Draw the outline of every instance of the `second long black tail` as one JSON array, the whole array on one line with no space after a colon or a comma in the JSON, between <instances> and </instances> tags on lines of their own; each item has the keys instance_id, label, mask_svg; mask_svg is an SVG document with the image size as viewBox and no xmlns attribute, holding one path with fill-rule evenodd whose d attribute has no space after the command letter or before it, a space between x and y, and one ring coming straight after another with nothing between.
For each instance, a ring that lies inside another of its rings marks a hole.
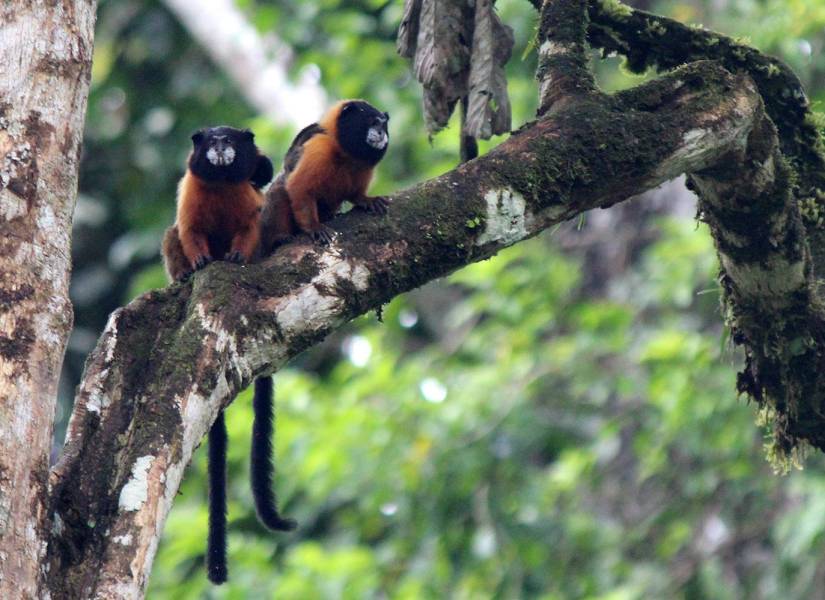
<instances>
[{"instance_id":1,"label":"second long black tail","mask_svg":"<svg viewBox=\"0 0 825 600\"><path fill-rule=\"evenodd\" d=\"M209 516L206 561L208 579L217 585L227 581L227 552L226 529L227 516L226 493L226 467L227 431L223 411L221 411L211 428L208 435L208 468L209 490Z\"/></svg>"},{"instance_id":2,"label":"second long black tail","mask_svg":"<svg viewBox=\"0 0 825 600\"><path fill-rule=\"evenodd\" d=\"M295 520L281 516L278 509L276 496L273 487L274 468L273 455L274 406L272 377L260 377L255 380L253 402L254 418L252 432L250 460L250 471L251 485L257 513L260 521L271 530L286 531L294 529L297 524Z\"/></svg>"}]
</instances>

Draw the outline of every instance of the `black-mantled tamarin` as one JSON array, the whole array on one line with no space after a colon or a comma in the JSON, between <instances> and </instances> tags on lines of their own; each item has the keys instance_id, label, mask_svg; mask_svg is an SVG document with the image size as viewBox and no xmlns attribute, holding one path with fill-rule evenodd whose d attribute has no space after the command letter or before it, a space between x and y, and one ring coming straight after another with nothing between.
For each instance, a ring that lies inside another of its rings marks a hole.
<instances>
[{"instance_id":1,"label":"black-mantled tamarin","mask_svg":"<svg viewBox=\"0 0 825 600\"><path fill-rule=\"evenodd\" d=\"M260 230L260 214L264 199L260 189L273 178L273 167L270 159L261 154L254 143L254 135L251 131L225 127L201 129L192 135L193 149L189 156L187 172L178 184L177 212L176 221L165 233L162 248L166 270L172 280L182 279L195 270L202 268L214 260L228 260L236 262L246 262L252 259L258 247Z\"/></svg>"},{"instance_id":2,"label":"black-mantled tamarin","mask_svg":"<svg viewBox=\"0 0 825 600\"><path fill-rule=\"evenodd\" d=\"M335 231L323 223L335 215L344 201L350 201L355 205L379 214L385 214L390 202L382 197L368 197L366 193L375 167L385 154L388 146L388 113L382 112L364 100L342 100L335 104L318 122L308 126L298 133L287 152L282 170L267 193L261 221L261 248L263 256L269 254L274 246L291 238L294 234L302 232L309 234L315 240L327 245L332 239Z\"/></svg>"},{"instance_id":3,"label":"black-mantled tamarin","mask_svg":"<svg viewBox=\"0 0 825 600\"><path fill-rule=\"evenodd\" d=\"M255 144L253 132L226 127L217 127L198 131L192 137L193 149L189 157L187 171L179 185L176 223L165 232L162 249L168 276L173 280L182 279L216 259L244 262L252 259L258 251L260 227L260 212L264 197L260 191L273 177L273 168L269 159L260 153ZM273 468L272 457L273 401L271 378L261 378L255 381L253 434L251 444L251 485L259 518L269 529L288 530L295 527L294 521L282 518L278 512L276 498L272 489ZM208 442L209 506L209 526L206 558L208 578L216 584L227 580L226 551L226 462L227 432L222 411L210 430Z\"/></svg>"},{"instance_id":4,"label":"black-mantled tamarin","mask_svg":"<svg viewBox=\"0 0 825 600\"><path fill-rule=\"evenodd\" d=\"M389 115L362 100L342 100L333 105L318 122L307 126L296 135L285 156L283 167L267 193L261 220L260 256L267 256L277 244L285 242L298 233L305 232L315 240L325 244L332 240L334 231L323 223L336 214L343 202L349 200L355 205L379 214L386 214L390 202L382 197L368 197L366 193L375 167L386 153L389 141L388 128ZM280 517L272 490L272 454L270 449L262 445L256 446L255 437L271 444L273 402L271 377L262 377L255 381L256 424L261 423L253 432L252 472L253 491L259 518L271 529L285 529L294 527L294 521ZM259 418L265 411L270 419ZM256 447L262 454L256 456Z\"/></svg>"},{"instance_id":5,"label":"black-mantled tamarin","mask_svg":"<svg viewBox=\"0 0 825 600\"><path fill-rule=\"evenodd\" d=\"M327 244L333 239L334 231L323 223L335 215L344 201L349 200L355 205L379 214L387 213L389 201L381 197L368 197L366 193L375 167L385 154L388 146L388 113L382 112L363 100L342 100L329 109L319 122L307 126L296 135L285 156L283 168L267 193L261 220L261 256L267 256L277 244L287 241L296 233L307 232L314 240ZM271 529L287 529L295 526L294 521L280 517L272 490L272 451L264 443L271 444L273 403L271 377L256 378L254 399L256 427L253 431L252 473L253 491L259 518Z\"/></svg>"}]
</instances>

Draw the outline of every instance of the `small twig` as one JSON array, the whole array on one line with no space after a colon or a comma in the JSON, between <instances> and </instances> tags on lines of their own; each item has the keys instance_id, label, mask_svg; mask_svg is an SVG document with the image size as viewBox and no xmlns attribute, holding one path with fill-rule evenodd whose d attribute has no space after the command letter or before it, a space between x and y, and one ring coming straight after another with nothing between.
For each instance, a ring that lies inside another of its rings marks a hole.
<instances>
[{"instance_id":1,"label":"small twig","mask_svg":"<svg viewBox=\"0 0 825 600\"><path fill-rule=\"evenodd\" d=\"M540 103L538 114L543 115L565 97L589 95L597 90L594 77L588 66L586 35L588 23L587 0L545 0L541 9L539 36L541 44L539 50L539 65L537 75L540 85Z\"/></svg>"}]
</instances>

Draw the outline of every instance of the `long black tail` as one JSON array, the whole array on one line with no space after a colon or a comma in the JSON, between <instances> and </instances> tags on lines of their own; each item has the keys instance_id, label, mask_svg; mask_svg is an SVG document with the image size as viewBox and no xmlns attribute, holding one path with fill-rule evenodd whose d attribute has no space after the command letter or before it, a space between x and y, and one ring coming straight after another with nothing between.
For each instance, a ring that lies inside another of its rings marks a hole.
<instances>
[{"instance_id":1,"label":"long black tail","mask_svg":"<svg viewBox=\"0 0 825 600\"><path fill-rule=\"evenodd\" d=\"M250 461L251 486L259 519L265 526L272 530L288 531L294 529L297 524L295 520L282 517L278 511L276 495L273 489L273 453L274 407L272 377L260 377L255 380L253 402L254 417L252 433Z\"/></svg>"},{"instance_id":2,"label":"long black tail","mask_svg":"<svg viewBox=\"0 0 825 600\"><path fill-rule=\"evenodd\" d=\"M221 584L227 580L227 552L226 529L227 514L226 497L226 467L227 433L223 410L220 412L208 435L208 467L209 489L209 519L206 561L208 577L210 581L216 584Z\"/></svg>"}]
</instances>

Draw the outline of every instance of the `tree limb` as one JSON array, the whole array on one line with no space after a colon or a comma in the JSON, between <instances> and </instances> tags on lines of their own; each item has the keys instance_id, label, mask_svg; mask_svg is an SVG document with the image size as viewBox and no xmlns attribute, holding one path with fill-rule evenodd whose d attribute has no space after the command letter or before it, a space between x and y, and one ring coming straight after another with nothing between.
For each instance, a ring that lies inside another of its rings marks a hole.
<instances>
[{"instance_id":1,"label":"tree limb","mask_svg":"<svg viewBox=\"0 0 825 600\"><path fill-rule=\"evenodd\" d=\"M615 0L589 0L590 24L587 37L592 47L602 49L604 54L615 53L627 57L627 65L631 70L641 73L651 68L664 71L698 60L717 60L730 72L745 71L750 75L762 95L768 114L778 129L783 154L791 160L800 177L799 185L800 199L816 197L816 190L825 190L825 159L822 152L817 150L819 134L809 115L810 105L801 83L791 69L781 61L724 35L695 26L686 25L671 19L631 8Z\"/></svg>"},{"instance_id":2,"label":"tree limb","mask_svg":"<svg viewBox=\"0 0 825 600\"><path fill-rule=\"evenodd\" d=\"M761 94L770 121L762 126L765 141L778 136L778 147L751 144L748 151L756 155L739 159L707 178L699 174L690 179L703 197L699 208L711 227L723 268L721 279L725 293L724 306L735 343L746 345L747 365L739 377L738 388L766 408L773 424L775 445L769 450L780 459L790 456L801 439L825 450L821 419L822 366L825 361L821 298L825 268L825 146L810 111L810 105L799 79L783 62L723 35L631 8L615 0L590 0L588 39L594 47L627 56L628 66L639 73L651 68L666 70L700 59L714 59L731 72L747 72Z\"/></svg>"},{"instance_id":3,"label":"tree limb","mask_svg":"<svg viewBox=\"0 0 825 600\"><path fill-rule=\"evenodd\" d=\"M541 10L538 38L540 42L537 77L540 83L538 115L543 115L564 98L591 94L597 90L595 80L588 66L587 44L585 39L588 19L587 0L544 0Z\"/></svg>"},{"instance_id":4,"label":"tree limb","mask_svg":"<svg viewBox=\"0 0 825 600\"><path fill-rule=\"evenodd\" d=\"M743 149L764 118L759 95L747 76L733 76L715 64L693 64L628 93L571 104L521 130L491 152L444 175L396 194L390 216L381 218L354 211L331 222L341 233L336 243L324 250L304 242L287 245L261 264L241 266L218 263L195 275L192 281L148 293L113 314L96 350L90 356L70 423L64 455L52 473L53 519L61 524L51 541L49 573L53 598L76 598L127 592L138 596L143 591L163 524L193 451L221 408L258 375L270 373L350 319L386 303L396 295L476 261L591 208L606 207L684 173L707 169Z\"/></svg>"}]
</instances>

